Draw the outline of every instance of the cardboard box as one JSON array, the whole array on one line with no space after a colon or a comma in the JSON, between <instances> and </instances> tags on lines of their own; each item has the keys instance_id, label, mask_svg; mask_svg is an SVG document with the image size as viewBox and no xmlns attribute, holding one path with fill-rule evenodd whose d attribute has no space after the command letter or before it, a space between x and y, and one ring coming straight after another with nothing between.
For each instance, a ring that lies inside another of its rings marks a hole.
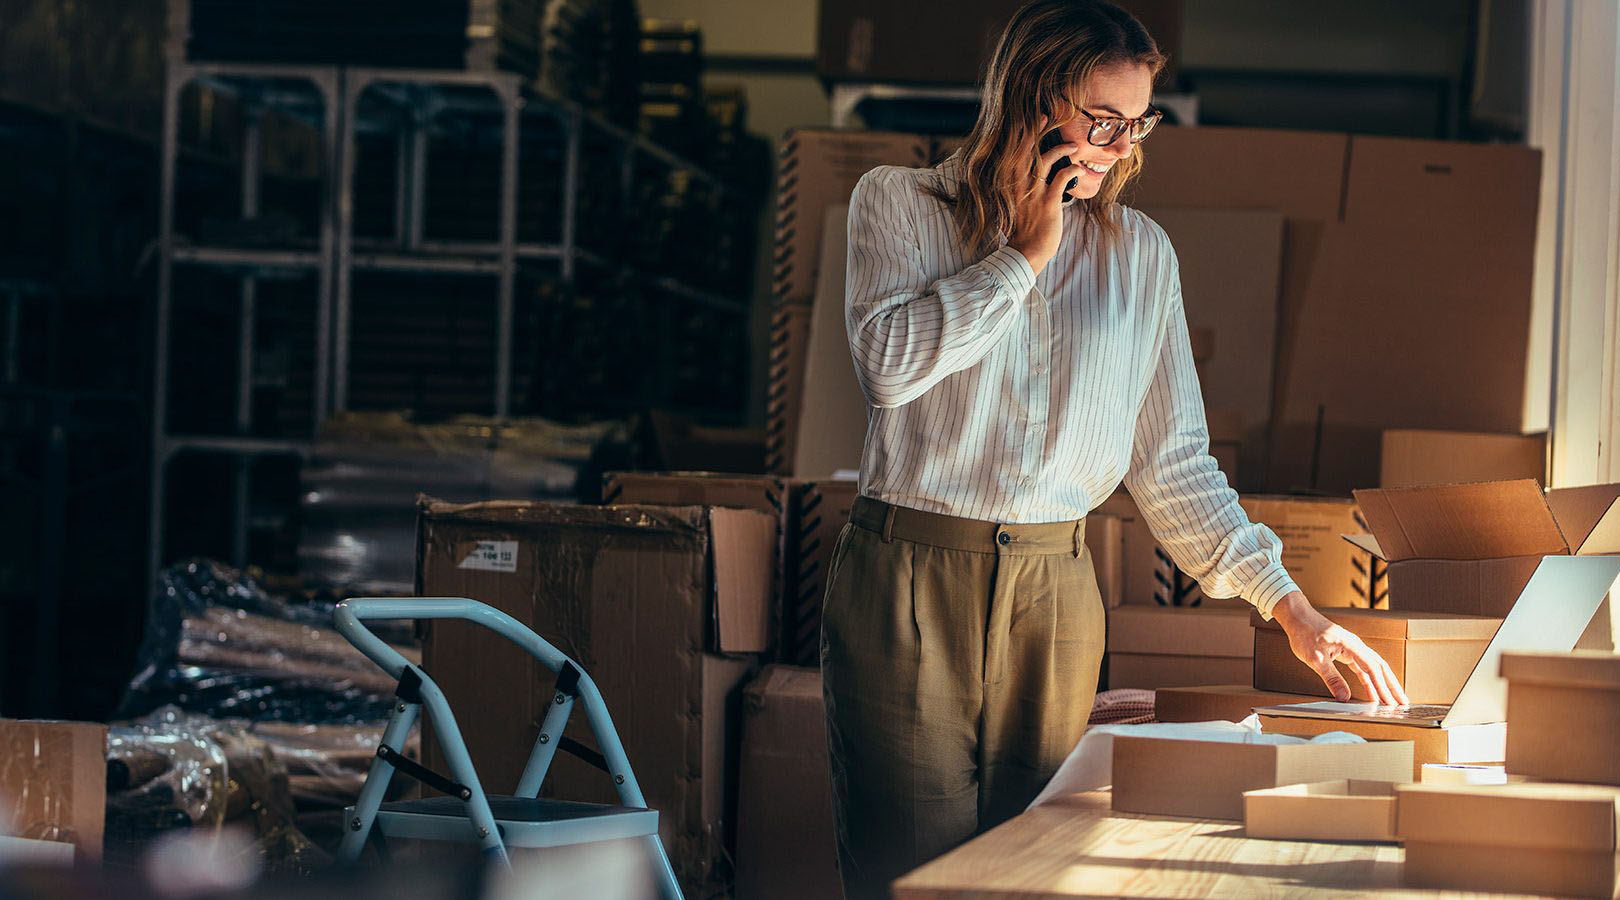
<instances>
[{"instance_id":1,"label":"cardboard box","mask_svg":"<svg viewBox=\"0 0 1620 900\"><path fill-rule=\"evenodd\" d=\"M1271 460L1271 486L1340 492L1374 483L1378 476L1377 451L1382 429L1408 427L1493 432L1517 431L1522 422L1541 162L1540 151L1523 146L1356 136L1350 142L1339 217L1326 223L1291 326L1285 311L1284 333L1290 337L1279 353ZM1410 210L1411 215L1387 218L1396 209Z\"/></svg>"},{"instance_id":2,"label":"cardboard box","mask_svg":"<svg viewBox=\"0 0 1620 900\"><path fill-rule=\"evenodd\" d=\"M1245 433L1242 413L1238 409L1218 407L1206 407L1206 421L1210 436L1209 452L1226 478L1229 485L1236 489L1245 483L1245 476L1239 468L1244 459L1240 450L1245 439ZM1256 430L1250 437L1256 447L1263 447L1263 430Z\"/></svg>"},{"instance_id":3,"label":"cardboard box","mask_svg":"<svg viewBox=\"0 0 1620 900\"><path fill-rule=\"evenodd\" d=\"M842 888L838 872L827 753L826 716L819 670L775 665L765 669L744 691L744 719L738 804L738 831L736 896L741 900L753 898L818 898L839 896Z\"/></svg>"},{"instance_id":4,"label":"cardboard box","mask_svg":"<svg viewBox=\"0 0 1620 900\"><path fill-rule=\"evenodd\" d=\"M848 203L829 204L823 217L817 278L795 444L790 473L805 478L828 478L840 471L860 469L870 407L857 379L845 323L845 291Z\"/></svg>"},{"instance_id":5,"label":"cardboard box","mask_svg":"<svg viewBox=\"0 0 1620 900\"><path fill-rule=\"evenodd\" d=\"M1354 734L1371 741L1410 741L1414 749L1414 764L1410 778L1417 781L1421 776L1421 766L1428 764L1500 764L1505 753L1507 727L1503 723L1427 728L1393 722L1328 720L1286 716L1262 712L1259 716L1262 732L1307 737L1338 731Z\"/></svg>"},{"instance_id":6,"label":"cardboard box","mask_svg":"<svg viewBox=\"0 0 1620 900\"><path fill-rule=\"evenodd\" d=\"M1275 358L1284 222L1283 215L1273 210L1152 207L1143 211L1166 231L1178 259L1186 321L1195 336L1200 329L1210 332L1205 361L1197 367L1214 449L1228 450L1231 443L1243 441L1257 448L1254 459L1261 462L1269 417ZM1233 487L1259 486L1265 473L1260 465L1240 479L1236 470L1227 473ZM1230 413L1235 423L1221 422L1222 413ZM1195 363L1200 347L1194 338Z\"/></svg>"},{"instance_id":7,"label":"cardboard box","mask_svg":"<svg viewBox=\"0 0 1620 900\"><path fill-rule=\"evenodd\" d=\"M1245 830L1248 837L1290 840L1357 841L1395 842L1395 782L1351 779L1329 781L1288 785L1275 788L1249 791L1243 793Z\"/></svg>"},{"instance_id":8,"label":"cardboard box","mask_svg":"<svg viewBox=\"0 0 1620 900\"><path fill-rule=\"evenodd\" d=\"M858 485L853 481L833 479L805 480L776 477L683 472L679 473L610 473L604 477L604 502L721 506L758 510L775 518L779 545L776 551L780 571L775 575L773 646L782 661L803 665L818 665L821 602L825 591L825 573L842 527L847 523Z\"/></svg>"},{"instance_id":9,"label":"cardboard box","mask_svg":"<svg viewBox=\"0 0 1620 900\"><path fill-rule=\"evenodd\" d=\"M1506 772L1557 781L1620 785L1620 655L1578 651L1569 653L1503 653L1500 673L1507 682L1508 734L1506 756Z\"/></svg>"},{"instance_id":10,"label":"cardboard box","mask_svg":"<svg viewBox=\"0 0 1620 900\"><path fill-rule=\"evenodd\" d=\"M1371 534L1346 536L1346 540L1387 562L1391 608L1505 617L1544 555L1620 553L1620 485L1603 485L1543 492L1535 480L1524 480L1407 488L1359 490L1354 493Z\"/></svg>"},{"instance_id":11,"label":"cardboard box","mask_svg":"<svg viewBox=\"0 0 1620 900\"><path fill-rule=\"evenodd\" d=\"M0 833L20 838L73 844L75 857L81 862L101 862L106 800L106 724L40 720L0 719Z\"/></svg>"},{"instance_id":12,"label":"cardboard box","mask_svg":"<svg viewBox=\"0 0 1620 900\"><path fill-rule=\"evenodd\" d=\"M576 660L598 685L649 804L660 811L660 831L678 876L689 892L710 893L730 885L731 767L739 733L735 708L741 683L756 664L753 654L766 650L774 519L758 512L717 507L577 506L520 501L453 504L422 498L418 518L418 588L423 595L472 597L511 615ZM448 697L481 780L494 793L514 788L538 733L555 678L513 644L470 622L435 620L426 631L423 665ZM560 753L543 789L548 797L613 803L612 784L597 771ZM444 771L443 753L429 731L423 738L426 765ZM589 745L595 741L576 715L573 736Z\"/></svg>"},{"instance_id":13,"label":"cardboard box","mask_svg":"<svg viewBox=\"0 0 1620 900\"><path fill-rule=\"evenodd\" d=\"M1322 615L1358 636L1387 661L1413 704L1452 704L1502 622L1499 618L1415 611L1324 609ZM1331 697L1322 677L1294 655L1279 622L1263 620L1256 612L1250 621L1254 628L1254 686L1259 689ZM1336 664L1352 690L1352 700L1372 700L1356 674L1343 663Z\"/></svg>"},{"instance_id":14,"label":"cardboard box","mask_svg":"<svg viewBox=\"0 0 1620 900\"><path fill-rule=\"evenodd\" d=\"M1132 205L1276 210L1285 217L1267 489L1282 492L1305 490L1339 493L1376 482L1381 431L1405 427L1510 432L1521 424L1541 154L1527 147L1255 129L1159 127L1148 155L1148 167L1126 202ZM1412 209L1421 197L1424 207L1391 226L1391 209ZM1435 334L1446 334L1445 347L1431 347ZM1220 180L1204 177L1212 166L1222 172ZM1381 360L1376 372L1367 371L1367 359ZM1478 247L1494 249L1483 259Z\"/></svg>"},{"instance_id":15,"label":"cardboard box","mask_svg":"<svg viewBox=\"0 0 1620 900\"><path fill-rule=\"evenodd\" d=\"M836 81L972 85L979 81L995 44L1013 13L1023 4L1017 0L997 0L925 5L914 3L871 4L845 0L824 0L819 6L816 71L823 80ZM1162 84L1173 84L1180 47L1182 0L1117 0L1121 6L1137 17L1169 59L1168 69L1161 78Z\"/></svg>"},{"instance_id":16,"label":"cardboard box","mask_svg":"<svg viewBox=\"0 0 1620 900\"><path fill-rule=\"evenodd\" d=\"M1474 765L1434 764L1422 764L1420 783L1442 785L1481 785L1504 784L1525 780L1520 776L1509 776L1502 765Z\"/></svg>"},{"instance_id":17,"label":"cardboard box","mask_svg":"<svg viewBox=\"0 0 1620 900\"><path fill-rule=\"evenodd\" d=\"M1263 691L1241 684L1237 685L1211 685L1157 689L1155 697L1155 720L1162 722L1240 721L1252 714L1255 707L1310 701L1310 697L1298 694Z\"/></svg>"},{"instance_id":18,"label":"cardboard box","mask_svg":"<svg viewBox=\"0 0 1620 900\"><path fill-rule=\"evenodd\" d=\"M930 142L926 136L896 132L846 131L827 129L791 129L784 135L779 153L773 292L777 305L809 305L814 297L825 213L830 206L848 204L855 184L869 170L886 164L920 168L929 164Z\"/></svg>"},{"instance_id":19,"label":"cardboard box","mask_svg":"<svg viewBox=\"0 0 1620 900\"><path fill-rule=\"evenodd\" d=\"M1387 429L1382 434L1379 486L1385 488L1413 487L1426 485L1524 479L1545 480L1546 457L1545 434L1494 434L1416 429Z\"/></svg>"},{"instance_id":20,"label":"cardboard box","mask_svg":"<svg viewBox=\"0 0 1620 900\"><path fill-rule=\"evenodd\" d=\"M1124 522L1120 517L1101 513L1094 513L1086 517L1085 532L1086 545L1091 554L1098 587L1105 607L1111 609L1122 604L1124 596L1124 553L1125 549Z\"/></svg>"},{"instance_id":21,"label":"cardboard box","mask_svg":"<svg viewBox=\"0 0 1620 900\"><path fill-rule=\"evenodd\" d=\"M1409 886L1503 892L1610 897L1620 891L1620 854L1616 839L1620 821L1620 789L1602 786L1523 783L1486 786L1402 785L1397 791L1397 831L1406 848L1403 880Z\"/></svg>"},{"instance_id":22,"label":"cardboard box","mask_svg":"<svg viewBox=\"0 0 1620 900\"><path fill-rule=\"evenodd\" d=\"M1367 607L1384 602L1383 566L1375 567L1372 555L1358 547L1346 547L1342 536L1366 531L1354 500L1335 498L1242 495L1239 500L1250 520L1268 526L1283 542L1282 562L1316 608ZM1127 574L1127 585L1136 585L1129 598L1146 597L1159 606L1252 608L1243 598L1212 598L1205 595L1197 583L1178 568L1151 535L1144 521L1133 545L1128 548L1127 568L1135 567L1136 575ZM1151 542L1150 550L1141 549Z\"/></svg>"},{"instance_id":23,"label":"cardboard box","mask_svg":"<svg viewBox=\"0 0 1620 900\"><path fill-rule=\"evenodd\" d=\"M1246 611L1235 609L1179 609L1126 605L1108 610L1107 629L1108 688L1158 688L1208 684L1227 684L1248 679L1251 671L1253 642Z\"/></svg>"},{"instance_id":24,"label":"cardboard box","mask_svg":"<svg viewBox=\"0 0 1620 900\"><path fill-rule=\"evenodd\" d=\"M1378 741L1356 744L1300 744L1278 745L1179 740L1118 735L1114 739L1112 808L1117 811L1202 818L1242 820L1245 791L1338 779L1362 779L1398 782L1407 780L1413 768L1413 747L1406 741Z\"/></svg>"}]
</instances>

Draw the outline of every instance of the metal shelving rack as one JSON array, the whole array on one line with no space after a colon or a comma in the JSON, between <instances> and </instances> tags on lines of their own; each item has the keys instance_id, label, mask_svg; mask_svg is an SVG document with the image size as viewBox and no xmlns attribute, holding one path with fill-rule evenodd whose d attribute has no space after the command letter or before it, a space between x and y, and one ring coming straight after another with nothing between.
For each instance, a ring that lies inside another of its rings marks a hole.
<instances>
[{"instance_id":1,"label":"metal shelving rack","mask_svg":"<svg viewBox=\"0 0 1620 900\"><path fill-rule=\"evenodd\" d=\"M498 417L511 414L516 277L525 265L556 264L562 282L573 283L581 263L605 268L610 261L580 245L577 234L581 146L587 128L602 132L616 147L620 189L628 196L640 157L680 171L723 194L753 196L683 157L607 121L568 100L539 93L517 74L499 71L433 70L186 62L178 44L171 48L165 88L152 444L149 575L154 578L163 558L164 497L169 464L180 451L230 455L235 468L232 533L233 563L245 563L252 461L265 455L309 455L313 437L281 439L251 437L256 282L270 272L314 272L317 280L313 417L315 428L331 414L348 410L354 272L406 272L495 276L497 283L493 410ZM241 211L245 218L257 214L260 177L258 116L268 108L293 113L321 130L323 171L318 238L314 247L240 248L181 243L174 229L180 101L185 86L198 81L233 93L245 103L247 127L242 164ZM237 275L241 284L235 434L173 436L166 428L175 265L204 266ZM497 113L501 122L501 165L497 238L493 242L425 239L427 140L434 117L446 112ZM517 241L520 129L527 116L547 116L563 124L565 145L558 241L552 244ZM357 135L368 127L397 132L392 239L367 241L354 235ZM750 303L665 276L612 263L614 271L675 300L746 317ZM362 101L376 98L393 107L380 122L362 117ZM319 109L284 89L288 81L314 85Z\"/></svg>"}]
</instances>

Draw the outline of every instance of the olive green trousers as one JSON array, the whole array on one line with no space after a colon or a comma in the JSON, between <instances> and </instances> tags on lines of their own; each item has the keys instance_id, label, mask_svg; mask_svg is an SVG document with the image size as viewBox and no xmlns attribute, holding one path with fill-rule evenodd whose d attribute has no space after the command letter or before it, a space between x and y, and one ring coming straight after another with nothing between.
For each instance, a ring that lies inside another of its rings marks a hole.
<instances>
[{"instance_id":1,"label":"olive green trousers","mask_svg":"<svg viewBox=\"0 0 1620 900\"><path fill-rule=\"evenodd\" d=\"M1084 536L1084 521L1031 525L1000 525L912 510L858 497L831 559L823 617L821 656L840 872L848 898L887 897L892 880L1023 810L1081 738L1093 703L1104 644L1105 615Z\"/></svg>"}]
</instances>

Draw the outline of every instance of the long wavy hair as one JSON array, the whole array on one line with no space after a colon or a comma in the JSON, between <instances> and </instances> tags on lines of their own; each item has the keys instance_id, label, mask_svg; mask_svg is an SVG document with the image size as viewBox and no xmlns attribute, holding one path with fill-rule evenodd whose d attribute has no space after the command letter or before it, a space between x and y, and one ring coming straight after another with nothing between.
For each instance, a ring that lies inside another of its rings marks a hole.
<instances>
[{"instance_id":1,"label":"long wavy hair","mask_svg":"<svg viewBox=\"0 0 1620 900\"><path fill-rule=\"evenodd\" d=\"M972 259L990 253L1013 228L1014 201L1033 190L1030 180L1043 116L1051 118L1044 130L1056 129L1079 115L1087 81L1095 70L1123 62L1146 66L1155 80L1167 60L1142 24L1129 13L1106 0L1033 0L1015 13L1001 35L984 75L978 119L959 152L962 180L957 190L949 182L927 185L924 190L949 206L964 250ZM1106 242L1118 238L1119 226L1114 210L1120 193L1141 168L1140 148L1133 146L1131 154L1113 165L1095 197L1082 202L1088 235Z\"/></svg>"}]
</instances>

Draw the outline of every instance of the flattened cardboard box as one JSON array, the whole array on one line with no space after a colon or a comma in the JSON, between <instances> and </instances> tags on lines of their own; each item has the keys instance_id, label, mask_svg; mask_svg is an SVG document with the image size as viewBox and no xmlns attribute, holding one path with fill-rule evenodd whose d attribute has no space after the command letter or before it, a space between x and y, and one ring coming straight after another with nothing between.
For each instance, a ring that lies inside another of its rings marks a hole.
<instances>
[{"instance_id":1,"label":"flattened cardboard box","mask_svg":"<svg viewBox=\"0 0 1620 900\"><path fill-rule=\"evenodd\" d=\"M1410 886L1504 892L1610 897L1620 891L1620 788L1608 786L1522 783L1484 786L1403 785L1397 789L1397 832L1406 849L1402 880Z\"/></svg>"},{"instance_id":2,"label":"flattened cardboard box","mask_svg":"<svg viewBox=\"0 0 1620 900\"><path fill-rule=\"evenodd\" d=\"M776 303L808 305L814 296L823 219L828 205L847 204L858 180L871 169L884 165L919 167L928 165L931 145L926 136L904 133L803 128L789 130L783 137L778 168L774 272L773 277Z\"/></svg>"},{"instance_id":3,"label":"flattened cardboard box","mask_svg":"<svg viewBox=\"0 0 1620 900\"><path fill-rule=\"evenodd\" d=\"M1506 772L1555 781L1620 785L1620 655L1576 650L1569 653L1503 653L1500 675L1508 681L1507 702L1508 734L1506 756ZM1572 734L1572 724L1578 724L1578 734Z\"/></svg>"},{"instance_id":4,"label":"flattened cardboard box","mask_svg":"<svg viewBox=\"0 0 1620 900\"><path fill-rule=\"evenodd\" d=\"M812 900L839 896L842 889L837 868L823 696L819 670L774 664L765 669L744 691L744 719L739 788L736 897L740 900Z\"/></svg>"},{"instance_id":5,"label":"flattened cardboard box","mask_svg":"<svg viewBox=\"0 0 1620 900\"><path fill-rule=\"evenodd\" d=\"M1208 685L1157 689L1155 696L1155 721L1167 722L1240 721L1252 714L1255 707L1290 703L1309 702L1312 698L1306 695L1260 690L1244 684Z\"/></svg>"},{"instance_id":6,"label":"flattened cardboard box","mask_svg":"<svg viewBox=\"0 0 1620 900\"><path fill-rule=\"evenodd\" d=\"M708 893L729 884L730 795L727 784L739 723L735 710L741 683L755 665L753 658L710 653L754 653L766 647L774 520L759 512L712 507L576 506L518 501L450 504L423 498L419 503L418 591L424 595L466 596L494 606L536 631L581 665L599 687L649 804L660 810L660 829L678 875L688 891ZM424 665L451 702L481 780L494 792L514 788L538 733L555 677L509 642L468 622L430 622L424 648ZM598 771L560 754L543 788L549 797L613 803L612 785ZM424 757L430 767L443 768L442 750L424 734ZM580 716L570 724L571 735L592 747L595 742Z\"/></svg>"},{"instance_id":7,"label":"flattened cardboard box","mask_svg":"<svg viewBox=\"0 0 1620 900\"><path fill-rule=\"evenodd\" d=\"M1498 434L1417 429L1386 429L1382 434L1379 488L1396 488L1442 484L1525 479L1544 481L1546 464L1545 435Z\"/></svg>"},{"instance_id":8,"label":"flattened cardboard box","mask_svg":"<svg viewBox=\"0 0 1620 900\"><path fill-rule=\"evenodd\" d=\"M1394 489L1357 490L1355 494L1371 534L1347 535L1345 539L1387 562L1391 608L1505 617L1544 555L1620 553L1620 485L1601 485L1544 492L1534 480L1521 480Z\"/></svg>"},{"instance_id":9,"label":"flattened cardboard box","mask_svg":"<svg viewBox=\"0 0 1620 900\"><path fill-rule=\"evenodd\" d=\"M1253 744L1122 736L1114 737L1112 807L1117 811L1202 818L1242 820L1244 791L1339 779L1359 779L1400 782L1408 780L1413 767L1413 747L1409 741L1377 741L1353 744Z\"/></svg>"},{"instance_id":10,"label":"flattened cardboard box","mask_svg":"<svg viewBox=\"0 0 1620 900\"><path fill-rule=\"evenodd\" d=\"M0 833L28 839L72 843L77 861L99 864L102 857L106 799L106 724L42 720L0 719L0 814Z\"/></svg>"},{"instance_id":11,"label":"flattened cardboard box","mask_svg":"<svg viewBox=\"0 0 1620 900\"><path fill-rule=\"evenodd\" d=\"M1226 684L1246 680L1252 668L1253 641L1246 611L1238 609L1181 609L1126 605L1108 610L1106 638L1109 688L1141 688L1150 689L1205 684Z\"/></svg>"},{"instance_id":12,"label":"flattened cardboard box","mask_svg":"<svg viewBox=\"0 0 1620 900\"><path fill-rule=\"evenodd\" d=\"M1452 704L1502 622L1501 618L1400 610L1323 609L1323 616L1357 635L1387 661L1413 704ZM1256 612L1251 620L1254 630L1254 685L1258 689L1331 697L1320 676L1292 653L1286 633L1276 621L1265 622ZM1351 689L1353 700L1372 700L1356 674L1341 662L1338 667Z\"/></svg>"},{"instance_id":13,"label":"flattened cardboard box","mask_svg":"<svg viewBox=\"0 0 1620 900\"><path fill-rule=\"evenodd\" d=\"M1410 780L1421 779L1423 764L1500 764L1505 753L1507 728L1504 723L1495 723L1429 728L1392 722L1329 720L1259 713L1261 732L1308 737L1338 731L1355 734L1369 741L1411 741L1414 748L1414 762Z\"/></svg>"}]
</instances>

